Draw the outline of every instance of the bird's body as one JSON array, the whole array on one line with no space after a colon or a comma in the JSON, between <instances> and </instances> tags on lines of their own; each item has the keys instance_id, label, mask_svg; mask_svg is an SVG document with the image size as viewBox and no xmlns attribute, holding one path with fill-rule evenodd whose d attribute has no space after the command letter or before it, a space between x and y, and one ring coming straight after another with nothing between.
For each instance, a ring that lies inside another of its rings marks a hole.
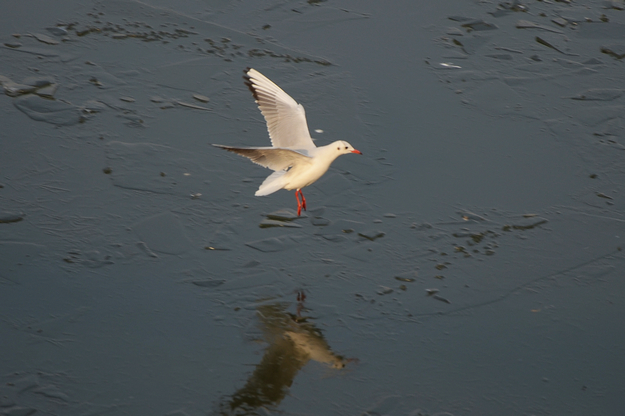
<instances>
[{"instance_id":1,"label":"bird's body","mask_svg":"<svg viewBox=\"0 0 625 416\"><path fill-rule=\"evenodd\" d=\"M246 83L252 92L261 112L265 118L273 147L234 147L219 145L214 146L245 156L255 163L275 171L261 185L255 195L260 196L268 195L281 189L291 190L296 189L296 196L298 203L298 216L302 208L306 209L306 204L301 189L317 181L329 168L332 162L340 155L350 153L362 154L348 143L340 140L326 146L316 147L309 133L303 106L299 104L275 84L256 70L247 68L245 77ZM298 198L301 194L302 201Z\"/></svg>"}]
</instances>

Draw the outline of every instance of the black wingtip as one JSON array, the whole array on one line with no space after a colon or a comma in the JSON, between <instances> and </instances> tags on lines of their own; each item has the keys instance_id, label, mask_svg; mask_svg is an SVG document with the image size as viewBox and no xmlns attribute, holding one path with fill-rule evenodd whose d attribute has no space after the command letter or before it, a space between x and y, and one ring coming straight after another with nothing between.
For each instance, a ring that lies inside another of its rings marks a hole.
<instances>
[{"instance_id":1,"label":"black wingtip","mask_svg":"<svg viewBox=\"0 0 625 416\"><path fill-rule=\"evenodd\" d=\"M251 67L247 67L244 71L245 75L243 77L245 85L246 85L251 92L255 100L258 101L258 96L250 77L247 73L252 69Z\"/></svg>"}]
</instances>

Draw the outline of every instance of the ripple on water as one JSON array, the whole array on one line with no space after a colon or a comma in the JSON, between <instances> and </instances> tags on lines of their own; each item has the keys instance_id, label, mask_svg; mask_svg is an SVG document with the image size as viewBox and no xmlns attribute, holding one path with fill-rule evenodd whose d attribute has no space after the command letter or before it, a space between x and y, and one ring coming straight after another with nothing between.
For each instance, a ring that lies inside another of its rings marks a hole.
<instances>
[{"instance_id":1,"label":"ripple on water","mask_svg":"<svg viewBox=\"0 0 625 416\"><path fill-rule=\"evenodd\" d=\"M19 97L14 100L14 106L33 120L45 122L59 126L70 126L80 123L82 119L81 113L79 107L72 104L59 101L44 99L36 95L29 94Z\"/></svg>"},{"instance_id":2,"label":"ripple on water","mask_svg":"<svg viewBox=\"0 0 625 416\"><path fill-rule=\"evenodd\" d=\"M178 255L186 252L190 246L190 242L183 229L181 223L176 216L169 212L165 212L148 218L137 223L132 228L135 232L151 250L162 253Z\"/></svg>"},{"instance_id":3,"label":"ripple on water","mask_svg":"<svg viewBox=\"0 0 625 416\"><path fill-rule=\"evenodd\" d=\"M273 237L269 238L245 243L246 246L253 248L259 251L267 253L272 252L278 252L287 250L294 247L303 237L302 236L296 237L288 235L284 235L279 237Z\"/></svg>"}]
</instances>

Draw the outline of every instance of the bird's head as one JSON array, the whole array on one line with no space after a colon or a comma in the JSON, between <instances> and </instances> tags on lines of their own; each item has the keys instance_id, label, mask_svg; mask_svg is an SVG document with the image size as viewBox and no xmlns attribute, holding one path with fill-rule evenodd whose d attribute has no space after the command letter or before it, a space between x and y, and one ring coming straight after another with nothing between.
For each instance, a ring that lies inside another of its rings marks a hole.
<instances>
[{"instance_id":1,"label":"bird's head","mask_svg":"<svg viewBox=\"0 0 625 416\"><path fill-rule=\"evenodd\" d=\"M361 154L363 153L358 150L354 149L348 142L344 141L337 141L332 144L333 148L337 148L336 149L339 154L345 154L350 153Z\"/></svg>"}]
</instances>

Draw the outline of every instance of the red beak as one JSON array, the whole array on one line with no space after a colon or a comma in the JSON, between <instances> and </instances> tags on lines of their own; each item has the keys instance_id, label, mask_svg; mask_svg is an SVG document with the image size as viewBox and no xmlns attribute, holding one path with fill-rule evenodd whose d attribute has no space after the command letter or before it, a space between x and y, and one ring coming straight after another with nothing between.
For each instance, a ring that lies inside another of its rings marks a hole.
<instances>
[{"instance_id":1,"label":"red beak","mask_svg":"<svg viewBox=\"0 0 625 416\"><path fill-rule=\"evenodd\" d=\"M350 152L353 153L363 155L361 154L363 153L358 150L354 149L354 150Z\"/></svg>"}]
</instances>

